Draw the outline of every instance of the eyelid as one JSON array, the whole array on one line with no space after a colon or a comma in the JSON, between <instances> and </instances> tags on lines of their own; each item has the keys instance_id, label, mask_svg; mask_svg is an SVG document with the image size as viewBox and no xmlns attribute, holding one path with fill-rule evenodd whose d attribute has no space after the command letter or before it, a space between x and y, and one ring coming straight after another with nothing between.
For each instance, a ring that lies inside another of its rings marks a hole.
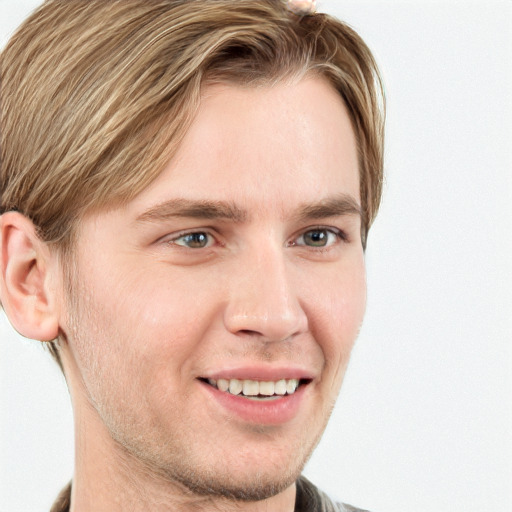
<instances>
[{"instance_id":1,"label":"eyelid","mask_svg":"<svg viewBox=\"0 0 512 512\"><path fill-rule=\"evenodd\" d=\"M298 234L294 236L288 246L293 246L308 247L317 250L326 250L334 244L330 244L326 246L306 246L306 244L299 244L295 241L302 237L309 232L314 231L327 231L335 235L340 242L348 242L349 238L346 232L339 228L331 226L321 225L317 225L313 226L309 226L305 229L301 230Z\"/></svg>"},{"instance_id":2,"label":"eyelid","mask_svg":"<svg viewBox=\"0 0 512 512\"><path fill-rule=\"evenodd\" d=\"M172 245L179 248L195 250L196 251L200 249L206 249L212 246L214 244L209 244L203 248L190 248L185 245L179 244L175 242L184 237L196 234L204 234L213 239L215 243L219 243L218 237L212 233L211 229L207 228L198 228L196 229L191 229L185 230L175 233L168 234L158 239L156 243L161 243L165 244Z\"/></svg>"}]
</instances>

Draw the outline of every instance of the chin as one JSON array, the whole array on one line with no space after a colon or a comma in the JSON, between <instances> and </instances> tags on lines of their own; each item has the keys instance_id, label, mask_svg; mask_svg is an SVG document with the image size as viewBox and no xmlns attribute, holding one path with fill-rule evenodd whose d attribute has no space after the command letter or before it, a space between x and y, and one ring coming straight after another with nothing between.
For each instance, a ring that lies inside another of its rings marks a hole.
<instances>
[{"instance_id":1,"label":"chin","mask_svg":"<svg viewBox=\"0 0 512 512\"><path fill-rule=\"evenodd\" d=\"M254 502L264 500L280 494L295 483L316 444L316 440L297 439L285 441L282 437L278 444L274 438L271 442L267 432L266 441L262 439L260 443L251 443L247 438L245 442L225 444L217 437L217 447L214 438L209 444L200 442L200 451L191 439L186 449L182 443L175 452L169 444L163 443L160 447L167 446L167 450L160 449L155 453L154 448L125 446L125 453L130 453L133 462L137 461L145 467L145 473L157 476L163 486L176 486L187 495L205 499L212 498L246 502Z\"/></svg>"},{"instance_id":2,"label":"chin","mask_svg":"<svg viewBox=\"0 0 512 512\"><path fill-rule=\"evenodd\" d=\"M221 474L217 471L210 471L204 472L190 471L184 474L174 475L175 479L191 493L201 497L214 497L237 501L250 502L261 501L272 497L282 492L294 484L302 471L302 466L292 471L288 470L284 473L280 470L263 472L259 470L248 471L246 475Z\"/></svg>"},{"instance_id":3,"label":"chin","mask_svg":"<svg viewBox=\"0 0 512 512\"><path fill-rule=\"evenodd\" d=\"M281 493L296 482L322 434L318 433L314 438L304 439L279 439L279 443L274 440L255 444L248 442L225 447L226 455L214 455L209 450L203 453L203 458L198 461L197 452L190 458L184 457L167 466L166 475L168 480L176 482L190 493L200 497L214 497L246 502L265 500Z\"/></svg>"}]
</instances>

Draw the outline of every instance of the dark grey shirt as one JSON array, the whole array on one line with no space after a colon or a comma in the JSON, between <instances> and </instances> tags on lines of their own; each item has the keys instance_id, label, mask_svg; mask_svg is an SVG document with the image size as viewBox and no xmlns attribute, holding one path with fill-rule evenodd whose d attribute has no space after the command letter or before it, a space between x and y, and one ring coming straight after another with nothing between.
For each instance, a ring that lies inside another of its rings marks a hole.
<instances>
[{"instance_id":1,"label":"dark grey shirt","mask_svg":"<svg viewBox=\"0 0 512 512\"><path fill-rule=\"evenodd\" d=\"M304 477L300 477L296 483L297 491L296 497L295 512L368 512L368 511L356 508L345 504L334 502L325 494Z\"/></svg>"}]
</instances>

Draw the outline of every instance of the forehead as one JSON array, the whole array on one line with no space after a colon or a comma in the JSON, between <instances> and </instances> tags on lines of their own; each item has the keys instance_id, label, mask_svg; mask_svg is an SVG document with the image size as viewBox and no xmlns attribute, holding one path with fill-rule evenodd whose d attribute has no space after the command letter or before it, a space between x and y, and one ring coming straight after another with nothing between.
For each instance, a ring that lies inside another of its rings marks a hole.
<instances>
[{"instance_id":1,"label":"forehead","mask_svg":"<svg viewBox=\"0 0 512 512\"><path fill-rule=\"evenodd\" d=\"M207 199L224 200L235 200L260 209L267 204L302 203L320 200L324 196L342 193L351 195L359 203L359 178L356 140L346 108L340 95L325 79L309 77L295 83L280 83L270 86L251 87L223 84L209 85L203 90L200 108L176 155L156 180L132 202L131 209L136 211L147 207L147 203L168 200L169 196L195 200Z\"/></svg>"}]
</instances>

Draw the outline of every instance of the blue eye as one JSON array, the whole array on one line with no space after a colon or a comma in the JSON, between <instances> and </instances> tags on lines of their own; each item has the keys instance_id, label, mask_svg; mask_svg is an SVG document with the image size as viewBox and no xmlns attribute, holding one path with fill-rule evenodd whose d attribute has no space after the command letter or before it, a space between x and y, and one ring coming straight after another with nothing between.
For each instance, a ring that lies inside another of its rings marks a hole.
<instances>
[{"instance_id":1,"label":"blue eye","mask_svg":"<svg viewBox=\"0 0 512 512\"><path fill-rule=\"evenodd\" d=\"M199 249L204 248L210 246L213 242L212 237L208 233L202 232L196 232L194 233L188 233L181 236L173 240L172 239L172 243L181 246L193 249Z\"/></svg>"},{"instance_id":2,"label":"blue eye","mask_svg":"<svg viewBox=\"0 0 512 512\"><path fill-rule=\"evenodd\" d=\"M305 232L297 238L295 245L307 246L311 247L322 248L327 247L332 245L338 241L343 238L342 234L326 228L317 228Z\"/></svg>"}]
</instances>

